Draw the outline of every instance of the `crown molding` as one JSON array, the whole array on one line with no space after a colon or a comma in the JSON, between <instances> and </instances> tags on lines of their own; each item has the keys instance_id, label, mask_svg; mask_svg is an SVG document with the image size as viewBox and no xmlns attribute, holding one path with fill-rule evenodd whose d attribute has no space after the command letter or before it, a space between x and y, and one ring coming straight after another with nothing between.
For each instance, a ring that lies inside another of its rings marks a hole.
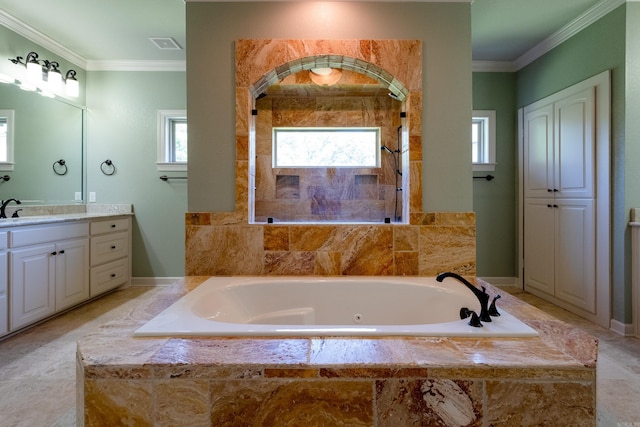
<instances>
[{"instance_id":1,"label":"crown molding","mask_svg":"<svg viewBox=\"0 0 640 427\"><path fill-rule=\"evenodd\" d=\"M89 71L170 71L168 72L177 71L186 71L186 60L88 60L86 70Z\"/></svg>"},{"instance_id":2,"label":"crown molding","mask_svg":"<svg viewBox=\"0 0 640 427\"><path fill-rule=\"evenodd\" d=\"M49 37L38 31L4 11L0 9L0 24L31 41L59 56L86 70L87 60Z\"/></svg>"},{"instance_id":3,"label":"crown molding","mask_svg":"<svg viewBox=\"0 0 640 427\"><path fill-rule=\"evenodd\" d=\"M598 20L629 0L604 0L599 2L559 30L548 37L514 61L515 69L519 70L553 49Z\"/></svg>"},{"instance_id":4,"label":"crown molding","mask_svg":"<svg viewBox=\"0 0 640 427\"><path fill-rule=\"evenodd\" d=\"M472 61L472 72L513 72L517 71L514 62L508 61Z\"/></svg>"}]
</instances>

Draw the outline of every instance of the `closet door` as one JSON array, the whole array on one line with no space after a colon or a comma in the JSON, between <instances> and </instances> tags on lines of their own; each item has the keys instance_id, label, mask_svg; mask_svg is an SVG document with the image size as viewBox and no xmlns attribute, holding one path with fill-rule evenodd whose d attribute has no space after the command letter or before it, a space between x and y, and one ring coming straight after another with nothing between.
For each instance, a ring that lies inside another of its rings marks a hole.
<instances>
[{"instance_id":1,"label":"closet door","mask_svg":"<svg viewBox=\"0 0 640 427\"><path fill-rule=\"evenodd\" d=\"M541 104L536 103L524 109L523 133L524 137L524 197L551 197L554 186L554 157L553 140L554 134L553 103Z\"/></svg>"},{"instance_id":2,"label":"closet door","mask_svg":"<svg viewBox=\"0 0 640 427\"><path fill-rule=\"evenodd\" d=\"M555 132L554 145L554 182L555 196L565 198L595 198L594 189L595 175L594 171L595 99L595 88L591 87L587 89L557 101L554 105Z\"/></svg>"},{"instance_id":3,"label":"closet door","mask_svg":"<svg viewBox=\"0 0 640 427\"><path fill-rule=\"evenodd\" d=\"M555 201L555 260L555 289L556 297L562 300L591 313L595 313L595 298L596 294L595 267L595 201L591 199L561 199Z\"/></svg>"},{"instance_id":4,"label":"closet door","mask_svg":"<svg viewBox=\"0 0 640 427\"><path fill-rule=\"evenodd\" d=\"M555 211L552 198L530 198L525 200L524 211L525 218L524 223L524 278L526 286L533 288L550 295L554 296L554 247L555 243L554 218Z\"/></svg>"}]
</instances>

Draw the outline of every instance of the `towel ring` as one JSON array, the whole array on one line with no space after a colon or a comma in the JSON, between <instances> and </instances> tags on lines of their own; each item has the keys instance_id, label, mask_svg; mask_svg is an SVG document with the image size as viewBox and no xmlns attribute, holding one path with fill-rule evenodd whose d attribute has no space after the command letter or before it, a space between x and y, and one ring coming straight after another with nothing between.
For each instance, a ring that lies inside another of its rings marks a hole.
<instances>
[{"instance_id":1,"label":"towel ring","mask_svg":"<svg viewBox=\"0 0 640 427\"><path fill-rule=\"evenodd\" d=\"M113 175L116 171L116 167L110 159L107 159L101 163L100 168L103 174L109 176ZM111 169L109 172L109 169L105 169L105 166Z\"/></svg>"},{"instance_id":2,"label":"towel ring","mask_svg":"<svg viewBox=\"0 0 640 427\"><path fill-rule=\"evenodd\" d=\"M52 167L55 174L58 175L62 176L67 174L68 170L65 159L61 159L54 162Z\"/></svg>"}]
</instances>

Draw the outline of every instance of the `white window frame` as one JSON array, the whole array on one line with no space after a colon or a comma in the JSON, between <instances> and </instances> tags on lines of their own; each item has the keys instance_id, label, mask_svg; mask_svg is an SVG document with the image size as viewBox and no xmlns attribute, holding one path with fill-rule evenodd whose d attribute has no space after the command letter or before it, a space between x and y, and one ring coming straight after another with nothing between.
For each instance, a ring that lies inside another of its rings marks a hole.
<instances>
[{"instance_id":1,"label":"white window frame","mask_svg":"<svg viewBox=\"0 0 640 427\"><path fill-rule=\"evenodd\" d=\"M15 125L14 114L14 110L0 110L0 117L6 118L7 127L6 154L6 161L0 162L0 171L13 171L15 163L14 162L14 135Z\"/></svg>"},{"instance_id":2,"label":"white window frame","mask_svg":"<svg viewBox=\"0 0 640 427\"><path fill-rule=\"evenodd\" d=\"M381 129L378 127L306 127L302 128L280 127L274 127L272 136L273 148L272 167L280 169L287 168L360 168L364 169L373 168L379 168L381 163L380 155L381 149ZM282 165L277 163L278 151L278 134L292 132L306 132L310 133L317 132L332 132L345 134L351 132L358 132L358 131L371 133L375 135L375 141L372 146L373 153L375 157L374 163L369 165L326 165L322 164L312 165L304 165L300 164L292 165Z\"/></svg>"},{"instance_id":3,"label":"white window frame","mask_svg":"<svg viewBox=\"0 0 640 427\"><path fill-rule=\"evenodd\" d=\"M496 156L496 110L473 110L472 123L476 121L482 121L483 125L483 131L482 140L478 142L479 157L481 161L473 163L473 171L495 171L495 166L497 165Z\"/></svg>"},{"instance_id":4,"label":"white window frame","mask_svg":"<svg viewBox=\"0 0 640 427\"><path fill-rule=\"evenodd\" d=\"M170 137L170 121L177 119L187 119L187 110L158 110L157 124L158 128L157 155L157 160L156 162L158 171L187 171L188 167L188 162L176 162L170 161L170 157L171 149L170 145L172 141Z\"/></svg>"}]
</instances>

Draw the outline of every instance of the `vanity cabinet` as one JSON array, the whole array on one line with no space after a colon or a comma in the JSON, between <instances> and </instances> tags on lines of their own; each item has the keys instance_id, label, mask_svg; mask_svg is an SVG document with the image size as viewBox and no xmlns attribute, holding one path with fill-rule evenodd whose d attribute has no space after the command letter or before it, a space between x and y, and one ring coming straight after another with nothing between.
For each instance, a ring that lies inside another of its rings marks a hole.
<instances>
[{"instance_id":1,"label":"vanity cabinet","mask_svg":"<svg viewBox=\"0 0 640 427\"><path fill-rule=\"evenodd\" d=\"M9 312L8 289L8 274L7 245L7 233L4 231L0 231L0 336L7 334L9 330L8 320Z\"/></svg>"},{"instance_id":2,"label":"vanity cabinet","mask_svg":"<svg viewBox=\"0 0 640 427\"><path fill-rule=\"evenodd\" d=\"M68 309L115 288L129 283L131 267L131 218L127 216L100 217L95 219L88 218L82 220L11 226L0 229L0 336L13 332L55 314Z\"/></svg>"},{"instance_id":3,"label":"vanity cabinet","mask_svg":"<svg viewBox=\"0 0 640 427\"><path fill-rule=\"evenodd\" d=\"M10 330L15 330L35 322L83 301L89 298L88 262L89 256L88 223L74 223L19 227L9 231L10 301Z\"/></svg>"},{"instance_id":4,"label":"vanity cabinet","mask_svg":"<svg viewBox=\"0 0 640 427\"><path fill-rule=\"evenodd\" d=\"M93 297L127 283L129 281L131 236L130 231L131 218L126 217L92 222L90 228L91 233L90 288L90 295Z\"/></svg>"}]
</instances>

